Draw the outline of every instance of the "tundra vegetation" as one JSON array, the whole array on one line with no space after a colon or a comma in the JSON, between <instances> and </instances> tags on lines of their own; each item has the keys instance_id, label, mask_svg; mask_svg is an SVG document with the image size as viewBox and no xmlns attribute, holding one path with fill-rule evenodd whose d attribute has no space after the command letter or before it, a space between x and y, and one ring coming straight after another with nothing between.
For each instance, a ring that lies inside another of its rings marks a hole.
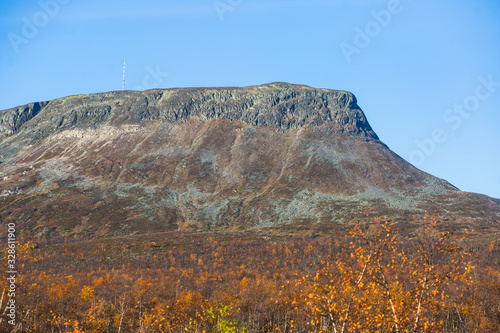
<instances>
[{"instance_id":1,"label":"tundra vegetation","mask_svg":"<svg viewBox=\"0 0 500 333\"><path fill-rule=\"evenodd\" d=\"M303 234L295 237L262 236L251 232L217 232L167 233L61 243L37 242L24 238L18 246L18 265L17 324L13 328L2 315L0 331L35 332L287 332L498 332L500 328L500 272L499 249L495 242L478 246L466 231L452 233L441 230L435 216L428 216L422 221L421 228L402 231L398 226L376 219L349 227L332 235ZM3 278L0 282L0 290L5 290L6 282Z\"/></svg>"}]
</instances>

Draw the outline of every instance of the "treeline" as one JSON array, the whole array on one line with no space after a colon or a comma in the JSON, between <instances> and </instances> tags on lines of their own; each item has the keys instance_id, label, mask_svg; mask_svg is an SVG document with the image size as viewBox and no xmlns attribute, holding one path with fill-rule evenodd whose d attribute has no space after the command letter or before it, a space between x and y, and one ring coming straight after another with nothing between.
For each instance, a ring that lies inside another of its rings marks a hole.
<instances>
[{"instance_id":1,"label":"treeline","mask_svg":"<svg viewBox=\"0 0 500 333\"><path fill-rule=\"evenodd\" d=\"M113 262L113 249L101 249L102 261L94 261L81 251L36 247L30 242L18 246L17 316L15 328L8 324L4 310L0 324L1 332L308 332L498 332L500 328L500 293L499 252L494 243L484 248L470 248L464 238L455 238L440 232L432 225L416 235L402 237L387 223L368 227L355 227L347 235L313 238L297 238L284 241L235 240L222 242L211 237L195 246L176 246L166 249L158 248L154 242L144 244L145 251ZM0 289L5 291L6 281L2 279ZM1 299L5 307L5 293Z\"/></svg>"}]
</instances>

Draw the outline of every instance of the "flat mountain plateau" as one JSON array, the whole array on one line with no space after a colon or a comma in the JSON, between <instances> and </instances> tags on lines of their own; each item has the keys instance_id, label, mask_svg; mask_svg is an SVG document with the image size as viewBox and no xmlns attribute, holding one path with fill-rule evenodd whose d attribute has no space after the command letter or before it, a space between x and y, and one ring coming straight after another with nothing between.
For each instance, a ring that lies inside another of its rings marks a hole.
<instances>
[{"instance_id":1,"label":"flat mountain plateau","mask_svg":"<svg viewBox=\"0 0 500 333\"><path fill-rule=\"evenodd\" d=\"M455 229L467 226L482 234L498 232L500 219L500 200L479 194L462 192L448 182L417 169L389 149L376 136L352 93L283 83L239 88L192 88L139 91L119 91L97 94L72 96L45 102L39 102L0 111L0 216L3 226L12 221L29 236L41 239L64 239L77 240L168 232L276 230L312 230L327 234L341 227L376 217L409 227L422 223L423 217L435 219L445 227Z\"/></svg>"}]
</instances>

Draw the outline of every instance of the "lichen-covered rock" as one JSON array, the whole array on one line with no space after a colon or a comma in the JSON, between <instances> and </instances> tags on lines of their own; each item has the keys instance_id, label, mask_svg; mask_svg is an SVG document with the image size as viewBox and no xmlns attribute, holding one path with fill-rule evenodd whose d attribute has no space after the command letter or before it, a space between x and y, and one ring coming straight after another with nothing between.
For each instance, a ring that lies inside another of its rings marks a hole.
<instances>
[{"instance_id":1,"label":"lichen-covered rock","mask_svg":"<svg viewBox=\"0 0 500 333\"><path fill-rule=\"evenodd\" d=\"M375 209L379 215L403 221L416 214L437 210L454 218L498 224L500 217L500 200L459 191L449 183L418 170L391 151L376 136L351 93L282 83L240 88L201 88L153 90L143 92L125 91L76 96L0 111L0 193L0 218L4 221L17 220L31 233L45 237L48 229L53 235L93 236L149 232L188 227L205 228L247 227L279 225L301 222L325 224L350 222L364 216L366 206Z\"/></svg>"},{"instance_id":2,"label":"lichen-covered rock","mask_svg":"<svg viewBox=\"0 0 500 333\"><path fill-rule=\"evenodd\" d=\"M330 122L332 129L340 133L346 132L376 138L376 136L356 102L356 98L350 92L322 89L316 89L304 86L281 83L273 83L267 85L243 88L217 88L152 90L144 92L118 91L109 93L73 96L42 103L33 103L26 106L0 111L0 135L6 137L19 134L32 140L42 139L56 132L77 127L83 128L107 125L140 124L149 121L160 121L170 123L182 123L192 119L222 119L241 122L249 125L273 127L284 130L306 126L318 126ZM44 111L34 120L42 108Z\"/></svg>"},{"instance_id":3,"label":"lichen-covered rock","mask_svg":"<svg viewBox=\"0 0 500 333\"><path fill-rule=\"evenodd\" d=\"M33 103L23 106L7 110L0 112L0 138L10 136L18 132L20 128L23 124L27 122L37 115L40 111L48 102L36 102L38 103Z\"/></svg>"}]
</instances>

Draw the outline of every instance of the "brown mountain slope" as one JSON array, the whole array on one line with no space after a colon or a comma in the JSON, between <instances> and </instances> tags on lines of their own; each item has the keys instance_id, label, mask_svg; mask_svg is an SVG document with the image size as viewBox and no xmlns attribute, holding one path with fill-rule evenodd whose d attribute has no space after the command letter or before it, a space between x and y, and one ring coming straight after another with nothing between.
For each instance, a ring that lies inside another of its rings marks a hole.
<instances>
[{"instance_id":1,"label":"brown mountain slope","mask_svg":"<svg viewBox=\"0 0 500 333\"><path fill-rule=\"evenodd\" d=\"M425 211L438 212L452 221L471 223L481 228L498 227L500 220L500 200L477 194L462 192L447 182L418 170L394 153L380 141L369 125L354 96L347 92L313 88L283 83L274 83L256 87L152 90L144 92L121 91L102 94L76 96L0 111L0 215L3 222L14 221L34 235L46 237L53 235L80 237L142 233L190 227L198 229L268 226L301 222L327 226L333 223L346 223L360 218L368 206L383 217L408 222Z\"/></svg>"}]
</instances>

